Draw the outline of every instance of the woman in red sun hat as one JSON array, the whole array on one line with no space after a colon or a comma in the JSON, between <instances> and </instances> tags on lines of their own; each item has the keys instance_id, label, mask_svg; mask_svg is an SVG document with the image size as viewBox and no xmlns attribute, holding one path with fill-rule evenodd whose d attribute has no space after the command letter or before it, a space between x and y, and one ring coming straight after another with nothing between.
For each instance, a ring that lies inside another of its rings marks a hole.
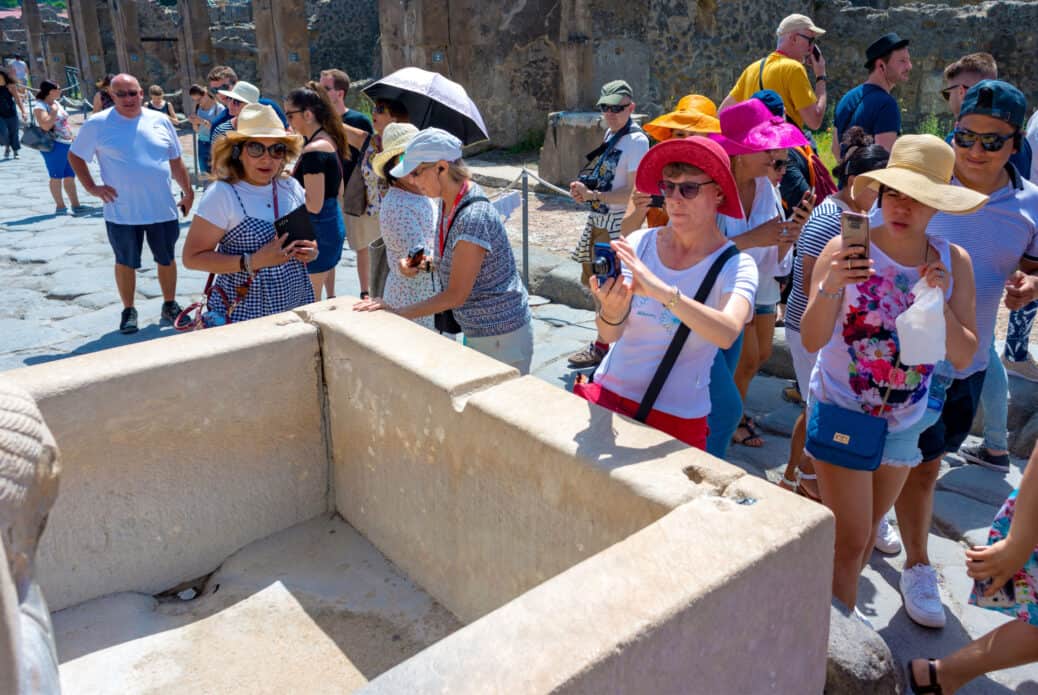
<instances>
[{"instance_id":1,"label":"woman in red sun hat","mask_svg":"<svg viewBox=\"0 0 1038 695\"><path fill-rule=\"evenodd\" d=\"M594 374L592 383L577 383L573 392L605 408L640 419L690 445L705 450L707 431L706 419L710 411L709 374L718 348L732 345L751 316L757 281L756 263L727 240L717 225L717 213L741 217L742 212L728 157L721 146L705 138L696 136L664 142L648 150L637 171L636 188L642 191L657 191L665 197L668 225L639 230L610 243L622 271L615 277L591 277L591 288L598 301L597 327L604 340L615 344ZM672 344L677 353L665 380L657 374ZM689 332L681 346L673 342L683 324ZM660 385L655 396L651 399L650 384Z\"/></svg>"}]
</instances>

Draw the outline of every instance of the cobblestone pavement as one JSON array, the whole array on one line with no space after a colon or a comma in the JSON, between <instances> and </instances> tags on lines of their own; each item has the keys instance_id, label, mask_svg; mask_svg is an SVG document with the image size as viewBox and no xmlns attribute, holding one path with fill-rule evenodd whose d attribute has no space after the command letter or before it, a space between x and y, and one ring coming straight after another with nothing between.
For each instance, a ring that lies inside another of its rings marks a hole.
<instances>
[{"instance_id":1,"label":"cobblestone pavement","mask_svg":"<svg viewBox=\"0 0 1038 695\"><path fill-rule=\"evenodd\" d=\"M173 329L159 323L160 296L155 265L147 251L137 279L141 332L126 337L117 331L121 307L114 286L112 253L107 243L99 202L81 192L83 202L92 206L86 216L54 216L42 157L32 150L23 150L21 159L0 161L0 189L5 192L0 220L0 285L4 290L0 311L0 371L170 335ZM875 554L862 579L862 608L902 662L912 656L944 655L1003 621L996 614L966 605L970 584L965 572L963 549L966 543L984 543L989 522L1011 488L1019 482L1021 461L1017 460L1008 477L948 457L943 468L936 500L936 524L931 539L932 558L941 573L949 624L939 632L914 626L902 609L896 583L904 555L888 558ZM799 409L781 399L782 380L761 376L753 381L747 407L764 427L766 443L760 450L733 445L729 459L751 473L777 481L788 455L788 436ZM562 388L570 384L573 376L564 358L594 337L592 313L534 298L536 340L534 374ZM1002 672L968 686L962 693L1038 693L1038 667L1030 666ZM581 216L563 201L548 200L542 206L563 216L538 227L546 235L571 235L565 244L537 237L541 245L565 251L580 229L571 230L567 221ZM177 297L183 306L199 297L206 274L180 270ZM347 250L337 271L338 294L357 294L355 256ZM774 593L760 600L778 601L797 587L777 586ZM509 225L515 237L515 215Z\"/></svg>"}]
</instances>

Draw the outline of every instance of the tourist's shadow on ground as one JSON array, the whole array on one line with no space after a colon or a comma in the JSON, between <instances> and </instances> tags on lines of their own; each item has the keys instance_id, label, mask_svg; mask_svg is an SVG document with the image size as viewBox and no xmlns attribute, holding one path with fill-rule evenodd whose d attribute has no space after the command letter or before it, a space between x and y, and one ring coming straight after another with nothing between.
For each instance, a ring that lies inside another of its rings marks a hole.
<instances>
[{"instance_id":1,"label":"tourist's shadow on ground","mask_svg":"<svg viewBox=\"0 0 1038 695\"><path fill-rule=\"evenodd\" d=\"M150 324L131 334L123 334L116 330L105 334L70 350L56 353L33 355L23 360L26 366L41 364L73 356L87 354L116 347L144 342L157 338L175 335L176 331L169 325Z\"/></svg>"}]
</instances>

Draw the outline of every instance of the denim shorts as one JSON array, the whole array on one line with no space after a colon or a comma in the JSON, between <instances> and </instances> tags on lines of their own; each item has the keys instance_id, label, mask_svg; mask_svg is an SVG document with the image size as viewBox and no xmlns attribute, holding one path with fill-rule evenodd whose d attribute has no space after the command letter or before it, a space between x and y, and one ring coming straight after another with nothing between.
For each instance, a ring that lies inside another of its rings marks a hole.
<instances>
[{"instance_id":1,"label":"denim shorts","mask_svg":"<svg viewBox=\"0 0 1038 695\"><path fill-rule=\"evenodd\" d=\"M756 304L754 308L754 315L772 315L776 314L776 304Z\"/></svg>"},{"instance_id":2,"label":"denim shorts","mask_svg":"<svg viewBox=\"0 0 1038 695\"><path fill-rule=\"evenodd\" d=\"M924 460L919 445L919 438L921 433L931 427L940 418L940 412L927 408L920 420L902 431L887 434L884 445L881 464L896 467L914 467L918 465ZM807 411L810 418L817 417L814 402L809 402ZM812 458L819 459L810 452L806 444L803 452Z\"/></svg>"},{"instance_id":3,"label":"denim shorts","mask_svg":"<svg viewBox=\"0 0 1038 695\"><path fill-rule=\"evenodd\" d=\"M126 225L106 221L107 235L111 246L115 254L116 263L136 269L141 267L141 254L145 236L157 265L166 266L172 264L175 259L174 247L179 237L180 229L179 222L175 219L170 221L150 224Z\"/></svg>"},{"instance_id":4,"label":"denim shorts","mask_svg":"<svg viewBox=\"0 0 1038 695\"><path fill-rule=\"evenodd\" d=\"M74 178L75 174L68 160L68 153L70 148L70 144L55 142L52 150L48 152L41 152L48 172L49 178L56 179Z\"/></svg>"}]
</instances>

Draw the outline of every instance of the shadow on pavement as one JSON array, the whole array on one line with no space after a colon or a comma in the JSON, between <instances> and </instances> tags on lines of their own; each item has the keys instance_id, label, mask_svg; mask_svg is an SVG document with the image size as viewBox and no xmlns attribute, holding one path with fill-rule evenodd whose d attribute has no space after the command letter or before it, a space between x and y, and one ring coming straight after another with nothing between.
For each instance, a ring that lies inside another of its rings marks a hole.
<instances>
[{"instance_id":1,"label":"shadow on pavement","mask_svg":"<svg viewBox=\"0 0 1038 695\"><path fill-rule=\"evenodd\" d=\"M140 329L137 333L129 334L123 334L116 330L105 334L97 338L65 352L29 356L23 361L26 366L45 363L73 356L87 354L111 348L149 341L158 338L175 335L176 331L169 325L150 324Z\"/></svg>"}]
</instances>

